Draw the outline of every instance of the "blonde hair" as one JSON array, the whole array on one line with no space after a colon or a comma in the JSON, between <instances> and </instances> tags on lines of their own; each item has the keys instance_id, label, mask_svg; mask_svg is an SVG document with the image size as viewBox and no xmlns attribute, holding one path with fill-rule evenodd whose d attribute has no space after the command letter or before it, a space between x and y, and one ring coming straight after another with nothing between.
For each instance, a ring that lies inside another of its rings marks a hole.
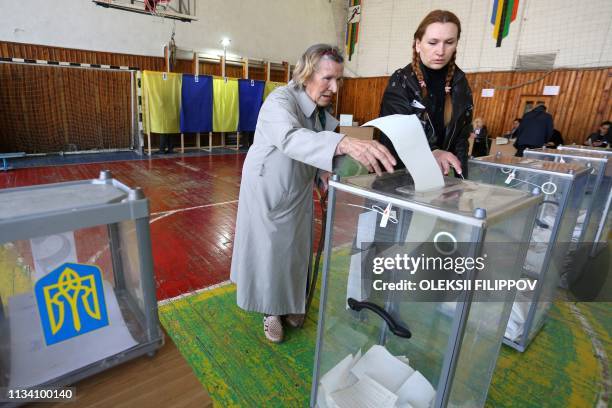
<instances>
[{"instance_id":1,"label":"blonde hair","mask_svg":"<svg viewBox=\"0 0 612 408\"><path fill-rule=\"evenodd\" d=\"M299 59L296 64L295 68L293 72L292 79L296 88L303 87L306 81L308 81L317 69L319 64L322 59L327 59L341 64L344 60L338 48L327 44L316 44L309 47Z\"/></svg>"}]
</instances>

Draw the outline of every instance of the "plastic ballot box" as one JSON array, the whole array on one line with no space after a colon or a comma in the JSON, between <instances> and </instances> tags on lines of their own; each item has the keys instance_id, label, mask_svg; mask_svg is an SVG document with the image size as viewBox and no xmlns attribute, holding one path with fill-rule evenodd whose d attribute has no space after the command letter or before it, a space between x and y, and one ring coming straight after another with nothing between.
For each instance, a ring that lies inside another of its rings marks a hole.
<instances>
[{"instance_id":1,"label":"plastic ballot box","mask_svg":"<svg viewBox=\"0 0 612 408\"><path fill-rule=\"evenodd\" d=\"M607 244L611 222L610 208L612 200L612 157L605 152L594 151L586 149L554 149L541 148L537 149L527 149L523 156L530 158L566 163L580 163L590 168L586 191L584 198L586 202L584 212L579 215L584 219L581 238L577 241L574 253L576 264L574 270L581 271L586 263L589 256L594 258ZM581 274L577 273L568 281L568 285L578 279Z\"/></svg>"},{"instance_id":2,"label":"plastic ballot box","mask_svg":"<svg viewBox=\"0 0 612 408\"><path fill-rule=\"evenodd\" d=\"M151 249L148 202L140 189L131 189L118 181L107 171L102 171L98 179L0 190L0 390L9 390L68 385L120 363L144 354L152 355L163 343L163 335L159 326ZM7 395L0 395L0 404L10 405Z\"/></svg>"},{"instance_id":3,"label":"plastic ballot box","mask_svg":"<svg viewBox=\"0 0 612 408\"><path fill-rule=\"evenodd\" d=\"M610 234L610 230L612 222L612 217L610 214L610 208L612 205L612 187L610 189L607 200L603 212L606 216L601 219L599 223L595 238L596 246L593 251L592 255L596 255L606 246ZM608 158L605 171L606 177L612 177L612 160L610 160L612 153L612 148L606 148L575 145L561 145L556 148L559 150L570 150L603 154L607 156Z\"/></svg>"},{"instance_id":4,"label":"plastic ballot box","mask_svg":"<svg viewBox=\"0 0 612 408\"><path fill-rule=\"evenodd\" d=\"M537 213L530 244L524 264L515 266L522 269L523 276L538 283L537 289L531 297L518 292L505 333L504 343L520 351L524 351L543 325L548 310L556 293L560 278L567 272L567 254L573 238L581 232L577 229L578 217L583 201L589 169L584 165L576 163L562 163L510 156L497 155L477 158L469 161L469 178L475 181L513 188L528 192L535 186L541 190L544 199Z\"/></svg>"},{"instance_id":5,"label":"plastic ballot box","mask_svg":"<svg viewBox=\"0 0 612 408\"><path fill-rule=\"evenodd\" d=\"M543 198L538 189L527 192L471 181L447 178L443 187L428 191L414 191L412 178L404 169L384 176L367 175L339 179L336 175L330 184L326 231L326 240L311 400L311 406L325 407L344 406L410 407L483 406L517 289L528 282L521 279L521 271L515 264L523 264L536 213Z\"/></svg>"}]
</instances>

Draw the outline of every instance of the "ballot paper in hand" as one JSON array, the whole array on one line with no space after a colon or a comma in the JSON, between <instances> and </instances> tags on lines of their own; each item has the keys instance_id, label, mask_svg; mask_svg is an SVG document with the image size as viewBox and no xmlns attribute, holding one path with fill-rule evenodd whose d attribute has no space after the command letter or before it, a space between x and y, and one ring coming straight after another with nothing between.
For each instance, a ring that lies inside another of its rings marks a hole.
<instances>
[{"instance_id":1,"label":"ballot paper in hand","mask_svg":"<svg viewBox=\"0 0 612 408\"><path fill-rule=\"evenodd\" d=\"M391 115L372 120L361 126L374 126L381 130L391 140L396 151L412 177L414 181L415 191L424 191L436 189L444 186L444 180L440 169L430 149L427 139L420 122L416 115Z\"/></svg>"}]
</instances>

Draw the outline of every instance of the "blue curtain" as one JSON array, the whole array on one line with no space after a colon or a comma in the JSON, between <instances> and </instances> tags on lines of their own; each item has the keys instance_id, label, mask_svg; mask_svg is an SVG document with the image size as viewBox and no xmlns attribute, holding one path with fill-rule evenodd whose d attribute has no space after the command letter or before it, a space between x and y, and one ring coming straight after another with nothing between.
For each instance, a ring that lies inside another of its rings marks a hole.
<instances>
[{"instance_id":1,"label":"blue curtain","mask_svg":"<svg viewBox=\"0 0 612 408\"><path fill-rule=\"evenodd\" d=\"M196 83L196 75L183 74L182 83L182 92L180 116L180 126L181 132L185 133L208 132L212 131L213 103L213 77L198 75Z\"/></svg>"},{"instance_id":2,"label":"blue curtain","mask_svg":"<svg viewBox=\"0 0 612 408\"><path fill-rule=\"evenodd\" d=\"M259 80L239 79L239 118L238 131L245 132L254 131L256 126L258 115L263 101L263 97L265 82Z\"/></svg>"}]
</instances>

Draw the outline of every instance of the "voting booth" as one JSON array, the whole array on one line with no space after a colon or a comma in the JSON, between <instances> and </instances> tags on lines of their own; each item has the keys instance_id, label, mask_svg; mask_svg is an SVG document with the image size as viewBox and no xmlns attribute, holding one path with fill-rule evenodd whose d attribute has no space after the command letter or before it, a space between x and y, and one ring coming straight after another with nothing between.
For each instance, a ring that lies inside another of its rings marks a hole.
<instances>
[{"instance_id":1,"label":"voting booth","mask_svg":"<svg viewBox=\"0 0 612 408\"><path fill-rule=\"evenodd\" d=\"M543 196L543 202L538 208L525 263L516 265L522 272L523 277L537 282L536 290L531 297L518 291L504 336L504 343L522 352L524 351L543 325L560 279L567 271L567 261L566 256L573 238L581 232L576 229L579 213L584 200L585 191L589 170L584 165L576 163L562 163L509 156L496 155L469 160L469 170L470 180L512 188L528 192L535 187L539 188Z\"/></svg>"},{"instance_id":2,"label":"voting booth","mask_svg":"<svg viewBox=\"0 0 612 408\"><path fill-rule=\"evenodd\" d=\"M35 387L64 386L138 356L152 353L163 344L163 335L159 326L150 239L148 202L140 189L132 189L112 178L110 172L102 171L97 179L0 190L0 389L31 389ZM0 401L5 400L7 395L0 395Z\"/></svg>"},{"instance_id":3,"label":"voting booth","mask_svg":"<svg viewBox=\"0 0 612 408\"><path fill-rule=\"evenodd\" d=\"M489 282L506 282L520 279L521 270L515 265L524 261L526 247L520 243L528 242L542 198L537 189L527 192L445 177L443 187L427 191L415 191L412 178L405 170L381 176L365 175L330 181L325 253L311 399L311 406L325 407L342 406L412 407L483 406L514 298L515 290L481 290L470 284L487 277ZM399 263L392 263L401 257L424 263L414 274ZM409 277L422 277L423 286L413 291L406 282ZM448 290L435 285L450 285L458 276L463 286ZM444 258L444 265L435 262ZM469 259L477 262L466 265Z\"/></svg>"},{"instance_id":4,"label":"voting booth","mask_svg":"<svg viewBox=\"0 0 612 408\"><path fill-rule=\"evenodd\" d=\"M584 223L581 238L578 242L578 248L575 255L577 259L581 260L581 264L585 264L584 255L593 257L606 247L611 224L610 207L612 196L612 170L611 157L606 153L587 150L553 149L541 148L539 149L526 149L524 155L525 157L564 163L580 163L590 168L585 197L586 203L586 209L580 216L584 216Z\"/></svg>"}]
</instances>

